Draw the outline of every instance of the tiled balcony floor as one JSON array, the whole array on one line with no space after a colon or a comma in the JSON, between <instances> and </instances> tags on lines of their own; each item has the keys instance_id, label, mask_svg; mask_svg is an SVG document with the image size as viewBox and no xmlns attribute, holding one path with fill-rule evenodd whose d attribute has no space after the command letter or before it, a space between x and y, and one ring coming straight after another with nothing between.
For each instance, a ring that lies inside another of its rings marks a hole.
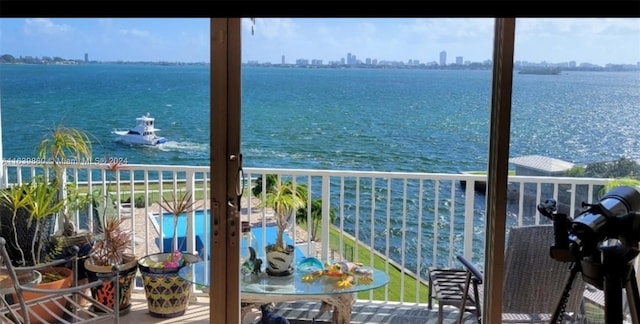
<instances>
[{"instance_id":1,"label":"tiled balcony floor","mask_svg":"<svg viewBox=\"0 0 640 324\"><path fill-rule=\"evenodd\" d=\"M385 304L357 302L353 305L351 323L358 324L373 324L382 323L405 324L436 324L438 316L437 305L433 310L429 310L426 305L410 306L399 306L391 304ZM209 323L209 297L198 296L196 301L191 303L185 315L169 319L156 318L149 315L145 297L143 291L135 291L132 296L132 306L130 313L120 318L120 323L128 323L145 324L149 323L160 324L187 323ZM316 316L320 305L320 301L281 303L276 306L278 313L288 318L292 324L311 324L314 316ZM445 307L444 324L451 324L456 322L459 313L455 307ZM599 311L594 312L592 308L587 310L587 323L604 323L603 314ZM327 313L316 319L315 323L330 323L331 314ZM466 312L464 324L478 323L472 314ZM247 315L245 323L255 324L259 322L257 315L253 317Z\"/></svg>"},{"instance_id":2,"label":"tiled balcony floor","mask_svg":"<svg viewBox=\"0 0 640 324\"><path fill-rule=\"evenodd\" d=\"M396 324L411 323L436 324L438 315L436 306L432 311L425 306L398 306L386 304L377 304L357 302L352 307L352 323L392 323ZM146 323L168 324L177 323L209 323L209 298L198 296L196 302L191 303L185 315L169 319L156 318L149 315L145 298L143 292L135 292L132 297L132 307L129 314L121 317L120 322L141 324ZM312 318L317 315L320 301L304 302L282 303L277 305L278 313L288 318L292 324L301 323L312 323ZM449 308L444 315L445 323L455 323L458 315L457 309ZM326 313L316 320L316 323L329 323L331 317L330 313ZM472 315L466 314L465 324L477 323ZM246 316L247 323L255 323L258 321L249 321L250 316Z\"/></svg>"}]
</instances>

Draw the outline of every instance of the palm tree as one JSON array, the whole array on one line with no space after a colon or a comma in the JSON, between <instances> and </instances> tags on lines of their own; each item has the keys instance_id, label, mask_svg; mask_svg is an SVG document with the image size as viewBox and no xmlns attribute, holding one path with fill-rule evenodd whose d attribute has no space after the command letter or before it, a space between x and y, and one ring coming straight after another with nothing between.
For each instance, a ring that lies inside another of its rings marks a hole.
<instances>
[{"instance_id":1,"label":"palm tree","mask_svg":"<svg viewBox=\"0 0 640 324\"><path fill-rule=\"evenodd\" d=\"M255 197L259 197L262 192L262 187L263 179L267 178L266 179L266 183L265 185L266 189L266 193L267 192L273 191L273 190L277 183L278 177L276 174L265 174L267 175L262 175L258 177L254 186L252 189L252 193Z\"/></svg>"},{"instance_id":2,"label":"palm tree","mask_svg":"<svg viewBox=\"0 0 640 324\"><path fill-rule=\"evenodd\" d=\"M284 242L284 233L288 226L290 221L294 221L289 217L294 217L299 209L304 207L306 202L307 191L305 186L299 186L295 187L291 181L288 182L277 184L272 191L267 192L266 198L262 205L273 208L278 229L276 240L276 248L283 250L287 247Z\"/></svg>"},{"instance_id":3,"label":"palm tree","mask_svg":"<svg viewBox=\"0 0 640 324\"><path fill-rule=\"evenodd\" d=\"M77 162L90 162L92 154L92 143L88 133L80 129L64 126L60 124L53 129L49 131L39 143L36 149L36 156L43 161L50 161L53 165L55 173L54 181L60 181L62 178L62 171L65 169L59 165L69 163L73 159Z\"/></svg>"},{"instance_id":4,"label":"palm tree","mask_svg":"<svg viewBox=\"0 0 640 324\"><path fill-rule=\"evenodd\" d=\"M185 192L184 194L177 196L172 194L172 198L173 199L169 200L162 195L162 203L160 203L161 208L168 212L172 214L173 220L173 237L172 248L176 251L180 251L178 244L177 226L178 220L180 215L189 213L194 210L195 203L192 199L192 195L190 191Z\"/></svg>"},{"instance_id":5,"label":"palm tree","mask_svg":"<svg viewBox=\"0 0 640 324\"><path fill-rule=\"evenodd\" d=\"M317 237L317 233L322 221L322 201L320 198L316 198L311 201L311 233L310 237L311 241L315 241ZM308 209L306 205L303 208L299 209L296 215L296 224L307 224L307 219ZM335 209L331 206L329 213L330 223L334 222L336 217L336 213Z\"/></svg>"},{"instance_id":6,"label":"palm tree","mask_svg":"<svg viewBox=\"0 0 640 324\"><path fill-rule=\"evenodd\" d=\"M38 159L44 162L48 161L52 163L54 175L51 186L56 187L58 195L57 199L61 201L65 200L66 189L64 185L66 181L64 164L71 163L75 160L76 163L91 162L92 152L92 143L88 133L80 129L65 126L61 124L59 124L47 133L39 143L36 148L36 155ZM61 210L64 220L63 227L67 233L69 228L75 228L71 222L69 212L66 204Z\"/></svg>"}]
</instances>

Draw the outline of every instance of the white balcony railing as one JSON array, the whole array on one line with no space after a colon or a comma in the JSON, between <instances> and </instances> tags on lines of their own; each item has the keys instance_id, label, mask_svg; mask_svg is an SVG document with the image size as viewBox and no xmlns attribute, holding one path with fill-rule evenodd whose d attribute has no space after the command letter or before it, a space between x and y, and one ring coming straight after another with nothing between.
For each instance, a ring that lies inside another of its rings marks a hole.
<instances>
[{"instance_id":1,"label":"white balcony railing","mask_svg":"<svg viewBox=\"0 0 640 324\"><path fill-rule=\"evenodd\" d=\"M463 254L481 266L484 258L485 212L484 175L389 172L245 168L243 181L244 197L250 196L257 179L269 173L307 186L309 193L308 206L316 199L320 199L322 206L321 230L318 234L317 242L311 242L309 235L303 243L294 230L289 234L305 253L325 260L330 258L361 259L358 253L362 250L344 242L354 240L384 259L387 270L394 267L422 282L426 282L428 266L455 266L455 254ZM134 251L138 256L163 250L163 239L157 240L165 231L162 213L156 206L161 200L161 194L192 191L200 209L209 210L210 186L209 166L125 165L119 171L110 171L103 165L67 165L69 180L90 191L110 192L119 197L131 197L131 204L117 209L119 217L132 216L129 223L136 240ZM535 206L542 201L553 197L573 218L580 209L583 201L597 201L599 191L609 179L562 177L509 176L508 226L551 222L539 214ZM207 216L199 224L193 211L187 219L186 234L186 250L208 255L209 221ZM4 160L3 167L3 186L27 181L34 176L45 172L41 165L31 165ZM257 204L262 194L256 199L245 199L241 214L243 220L251 218L259 225L269 226L272 214ZM93 209L83 215L76 215L76 223L86 228L93 228ZM312 221L300 226L308 233L313 232ZM399 300L404 303L418 303L420 297L416 294L416 300ZM335 221L330 223L330 209L335 211ZM135 206L136 198L148 203ZM368 264L373 264L375 255L371 253ZM313 220L308 212L307 220ZM267 243L263 234L263 245Z\"/></svg>"}]
</instances>

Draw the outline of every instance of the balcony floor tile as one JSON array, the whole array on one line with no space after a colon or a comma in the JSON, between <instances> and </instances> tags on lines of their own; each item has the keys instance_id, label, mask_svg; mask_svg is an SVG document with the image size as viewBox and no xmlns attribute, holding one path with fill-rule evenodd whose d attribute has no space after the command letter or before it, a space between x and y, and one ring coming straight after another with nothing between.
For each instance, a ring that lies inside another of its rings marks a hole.
<instances>
[{"instance_id":1,"label":"balcony floor tile","mask_svg":"<svg viewBox=\"0 0 640 324\"><path fill-rule=\"evenodd\" d=\"M406 323L416 323L433 324L437 323L437 307L430 311L425 305L405 306L386 304L370 303L358 301L352 307L352 323L356 324L360 323L364 324L389 323L399 324ZM155 318L148 314L144 291L135 291L132 296L132 307L130 313L120 318L121 322L143 324L151 323L158 324L187 323L209 323L209 297L198 296L196 301L191 303L185 315L169 319ZM312 323L312 318L317 315L320 304L318 301L306 302L289 302L281 303L276 306L277 312L288 318L292 324L303 324ZM457 308L447 308L444 315L444 324L455 323L458 315ZM330 323L331 314L327 313L316 319L315 323ZM465 314L465 324L477 323L471 314Z\"/></svg>"}]
</instances>

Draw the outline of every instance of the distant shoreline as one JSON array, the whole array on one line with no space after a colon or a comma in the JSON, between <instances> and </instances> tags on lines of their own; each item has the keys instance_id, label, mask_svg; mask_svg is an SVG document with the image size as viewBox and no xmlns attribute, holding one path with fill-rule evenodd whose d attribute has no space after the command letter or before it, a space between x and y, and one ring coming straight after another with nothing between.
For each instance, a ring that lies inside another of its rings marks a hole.
<instances>
[{"instance_id":1,"label":"distant shoreline","mask_svg":"<svg viewBox=\"0 0 640 324\"><path fill-rule=\"evenodd\" d=\"M357 64L353 65L343 64L284 64L260 63L250 62L248 63L241 63L242 67L287 68L326 69L390 69L435 70L491 70L492 65L484 63L474 63L463 65L452 64L444 66L437 65L423 64L412 65L406 64ZM614 64L610 63L604 67L597 65L593 65L578 67L573 67L563 66L559 64L550 64L543 66L538 65L514 66L514 72L521 74L559 74L562 72L627 72L640 71L640 66L631 64ZM89 65L107 65L111 64L122 65L170 66L210 66L210 62L157 62L135 61L96 61L68 60L62 59L58 60L7 62L0 57L0 65L4 64L19 65L47 65L66 66ZM557 73L534 73L541 70L552 70Z\"/></svg>"}]
</instances>

